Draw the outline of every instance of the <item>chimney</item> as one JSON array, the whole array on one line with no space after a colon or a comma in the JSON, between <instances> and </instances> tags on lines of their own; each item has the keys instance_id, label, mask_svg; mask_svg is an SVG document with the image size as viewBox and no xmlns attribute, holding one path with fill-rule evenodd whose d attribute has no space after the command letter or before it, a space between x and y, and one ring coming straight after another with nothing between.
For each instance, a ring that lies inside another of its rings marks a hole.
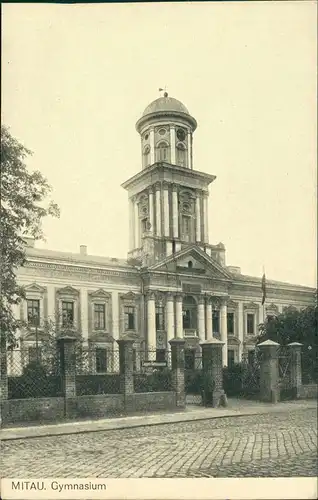
<instances>
[{"instance_id":1,"label":"chimney","mask_svg":"<svg viewBox=\"0 0 318 500\"><path fill-rule=\"evenodd\" d=\"M36 247L35 246L35 239L31 237L24 237L23 239L25 243L26 246L32 248Z\"/></svg>"},{"instance_id":2,"label":"chimney","mask_svg":"<svg viewBox=\"0 0 318 500\"><path fill-rule=\"evenodd\" d=\"M85 256L87 256L87 246L85 245L80 245L80 255Z\"/></svg>"}]
</instances>

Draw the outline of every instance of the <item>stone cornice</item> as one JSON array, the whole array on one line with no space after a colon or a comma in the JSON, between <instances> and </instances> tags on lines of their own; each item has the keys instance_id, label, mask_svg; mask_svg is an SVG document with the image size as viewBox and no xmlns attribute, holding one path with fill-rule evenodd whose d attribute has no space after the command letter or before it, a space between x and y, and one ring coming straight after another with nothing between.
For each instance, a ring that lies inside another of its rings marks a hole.
<instances>
[{"instance_id":1,"label":"stone cornice","mask_svg":"<svg viewBox=\"0 0 318 500\"><path fill-rule=\"evenodd\" d=\"M93 267L85 265L69 263L64 261L59 262L55 262L50 259L46 261L36 259L28 260L26 264L22 267L27 268L44 269L61 271L65 271L77 273L84 273L82 272L91 273L98 272L104 275L115 276L129 276L134 275L136 276L140 273L135 269L123 268L116 270L110 266L102 265L98 266L98 263Z\"/></svg>"}]
</instances>

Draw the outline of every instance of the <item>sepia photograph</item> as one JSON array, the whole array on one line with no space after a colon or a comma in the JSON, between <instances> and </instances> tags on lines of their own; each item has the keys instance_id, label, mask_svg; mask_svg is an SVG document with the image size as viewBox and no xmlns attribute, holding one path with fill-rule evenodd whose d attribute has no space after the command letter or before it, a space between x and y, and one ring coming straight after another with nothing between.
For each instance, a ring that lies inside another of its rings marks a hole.
<instances>
[{"instance_id":1,"label":"sepia photograph","mask_svg":"<svg viewBox=\"0 0 318 500\"><path fill-rule=\"evenodd\" d=\"M1 206L1 325L0 387L1 449L1 499L185 498L315 498L317 493L317 175L317 1L208 2L64 3L2 3ZM272 481L260 482L269 478L287 481L281 489ZM255 481L246 491L241 490L248 479Z\"/></svg>"}]
</instances>

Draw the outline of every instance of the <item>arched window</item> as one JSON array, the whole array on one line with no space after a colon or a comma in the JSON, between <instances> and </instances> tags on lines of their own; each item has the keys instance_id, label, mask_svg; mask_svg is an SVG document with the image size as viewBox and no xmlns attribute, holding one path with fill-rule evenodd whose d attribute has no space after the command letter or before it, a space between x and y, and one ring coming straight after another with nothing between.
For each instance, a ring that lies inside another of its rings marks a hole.
<instances>
[{"instance_id":1,"label":"arched window","mask_svg":"<svg viewBox=\"0 0 318 500\"><path fill-rule=\"evenodd\" d=\"M170 157L170 149L169 144L163 141L159 143L156 148L156 161L159 162L164 161L168 162L170 160L169 155Z\"/></svg>"},{"instance_id":2,"label":"arched window","mask_svg":"<svg viewBox=\"0 0 318 500\"><path fill-rule=\"evenodd\" d=\"M186 330L195 330L197 326L197 304L195 300L192 296L186 296L183 301L183 328Z\"/></svg>"},{"instance_id":3,"label":"arched window","mask_svg":"<svg viewBox=\"0 0 318 500\"><path fill-rule=\"evenodd\" d=\"M177 146L176 151L176 155L177 165L179 165L185 167L187 166L186 157L186 148L183 143L178 143Z\"/></svg>"},{"instance_id":4,"label":"arched window","mask_svg":"<svg viewBox=\"0 0 318 500\"><path fill-rule=\"evenodd\" d=\"M146 145L143 152L143 164L144 168L150 165L150 146L148 145Z\"/></svg>"}]
</instances>

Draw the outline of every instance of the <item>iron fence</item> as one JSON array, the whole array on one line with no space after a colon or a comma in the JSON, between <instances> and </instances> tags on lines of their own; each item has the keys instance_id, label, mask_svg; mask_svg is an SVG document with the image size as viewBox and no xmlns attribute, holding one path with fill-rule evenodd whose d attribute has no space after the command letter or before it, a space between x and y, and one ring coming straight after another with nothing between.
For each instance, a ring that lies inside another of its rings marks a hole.
<instances>
[{"instance_id":1,"label":"iron fence","mask_svg":"<svg viewBox=\"0 0 318 500\"><path fill-rule=\"evenodd\" d=\"M171 352L163 349L156 349L148 350L150 349L140 351L134 350L133 359L133 368L134 390L136 393L147 392L151 392L172 391L172 386L171 357Z\"/></svg>"},{"instance_id":2,"label":"iron fence","mask_svg":"<svg viewBox=\"0 0 318 500\"><path fill-rule=\"evenodd\" d=\"M63 391L62 374L60 368L60 360L59 353L54 351L49 353L42 352L40 348L21 350L14 349L7 352L8 395L9 399L41 398L46 397L54 397L63 396Z\"/></svg>"},{"instance_id":3,"label":"iron fence","mask_svg":"<svg viewBox=\"0 0 318 500\"><path fill-rule=\"evenodd\" d=\"M82 350L76 353L76 392L77 396L87 395L108 394L116 394L120 393L120 365L119 350L107 349L96 347L93 348Z\"/></svg>"}]
</instances>

